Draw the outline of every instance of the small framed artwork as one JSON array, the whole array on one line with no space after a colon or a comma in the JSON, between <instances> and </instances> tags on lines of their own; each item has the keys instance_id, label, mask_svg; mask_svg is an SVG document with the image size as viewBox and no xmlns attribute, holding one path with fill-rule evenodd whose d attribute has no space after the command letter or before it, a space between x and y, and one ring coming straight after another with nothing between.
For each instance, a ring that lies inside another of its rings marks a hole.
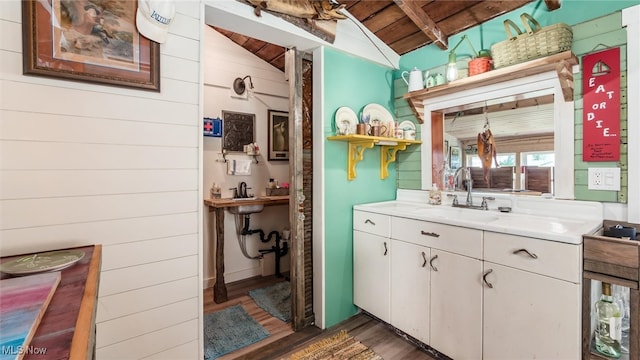
<instances>
[{"instance_id":1,"label":"small framed artwork","mask_svg":"<svg viewBox=\"0 0 640 360\"><path fill-rule=\"evenodd\" d=\"M450 168L455 169L456 169L462 166L461 151L460 147L455 146L451 146L450 149L449 154L449 158Z\"/></svg>"},{"instance_id":2,"label":"small framed artwork","mask_svg":"<svg viewBox=\"0 0 640 360\"><path fill-rule=\"evenodd\" d=\"M281 111L269 110L268 113L268 161L289 160L289 121L288 112Z\"/></svg>"},{"instance_id":3,"label":"small framed artwork","mask_svg":"<svg viewBox=\"0 0 640 360\"><path fill-rule=\"evenodd\" d=\"M218 118L203 118L203 135L211 137L222 137L222 119Z\"/></svg>"},{"instance_id":4,"label":"small framed artwork","mask_svg":"<svg viewBox=\"0 0 640 360\"><path fill-rule=\"evenodd\" d=\"M254 143L254 132L255 114L244 113L228 111L222 111L223 129L222 138L223 136L223 150L240 152L244 151L244 145Z\"/></svg>"},{"instance_id":5,"label":"small framed artwork","mask_svg":"<svg viewBox=\"0 0 640 360\"><path fill-rule=\"evenodd\" d=\"M22 1L23 73L27 75L44 76L142 89L160 91L160 57L159 44L148 39L139 33L135 24L136 20L137 1L122 0L106 1L76 1L51 0L47 1Z\"/></svg>"}]
</instances>

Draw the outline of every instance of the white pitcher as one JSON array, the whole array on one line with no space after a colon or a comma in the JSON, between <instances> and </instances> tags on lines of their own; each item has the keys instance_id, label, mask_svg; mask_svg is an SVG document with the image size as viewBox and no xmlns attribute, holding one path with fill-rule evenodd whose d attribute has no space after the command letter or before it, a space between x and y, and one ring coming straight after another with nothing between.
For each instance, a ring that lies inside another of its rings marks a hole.
<instances>
[{"instance_id":1,"label":"white pitcher","mask_svg":"<svg viewBox=\"0 0 640 360\"><path fill-rule=\"evenodd\" d=\"M405 71L402 72L401 76L404 81L408 87L408 91L413 91L420 90L424 88L424 81L422 77L422 72L415 67L411 72ZM406 79L405 74L409 74L409 80Z\"/></svg>"}]
</instances>

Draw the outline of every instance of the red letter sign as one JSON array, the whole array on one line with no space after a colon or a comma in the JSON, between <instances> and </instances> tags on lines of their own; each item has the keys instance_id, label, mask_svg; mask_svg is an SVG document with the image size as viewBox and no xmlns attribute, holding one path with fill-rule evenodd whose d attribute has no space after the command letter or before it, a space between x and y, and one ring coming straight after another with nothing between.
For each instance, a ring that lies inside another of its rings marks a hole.
<instances>
[{"instance_id":1,"label":"red letter sign","mask_svg":"<svg viewBox=\"0 0 640 360\"><path fill-rule=\"evenodd\" d=\"M583 161L619 161L620 155L620 48L612 48L603 51L583 56Z\"/></svg>"}]
</instances>

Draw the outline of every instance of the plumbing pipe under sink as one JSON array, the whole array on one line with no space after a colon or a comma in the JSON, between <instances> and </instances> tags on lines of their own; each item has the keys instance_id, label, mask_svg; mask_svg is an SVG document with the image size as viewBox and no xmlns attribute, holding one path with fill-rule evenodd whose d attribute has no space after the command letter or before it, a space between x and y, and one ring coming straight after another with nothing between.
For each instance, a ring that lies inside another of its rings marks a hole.
<instances>
[{"instance_id":1,"label":"plumbing pipe under sink","mask_svg":"<svg viewBox=\"0 0 640 360\"><path fill-rule=\"evenodd\" d=\"M249 229L250 219L250 213L241 214L237 212L234 217L236 226L236 231L240 248L243 255L247 258L253 260L263 259L263 254L271 252L275 252L275 274L277 277L281 277L280 270L280 258L288 253L288 246L286 241L281 247L280 243L281 239L279 231L271 231L266 237L263 229ZM258 233L262 243L269 243L275 236L275 246L273 246L269 249L263 249L259 250L260 254L252 257L248 252L246 246L246 235L250 235Z\"/></svg>"}]
</instances>

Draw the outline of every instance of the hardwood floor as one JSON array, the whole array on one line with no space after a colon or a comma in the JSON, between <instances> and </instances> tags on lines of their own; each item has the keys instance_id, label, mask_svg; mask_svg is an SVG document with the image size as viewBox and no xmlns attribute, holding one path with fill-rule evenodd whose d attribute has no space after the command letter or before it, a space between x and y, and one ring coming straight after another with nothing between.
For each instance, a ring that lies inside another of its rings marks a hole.
<instances>
[{"instance_id":1,"label":"hardwood floor","mask_svg":"<svg viewBox=\"0 0 640 360\"><path fill-rule=\"evenodd\" d=\"M298 332L293 332L289 323L285 323L271 316L256 305L254 301L246 294L252 289L266 286L283 280L282 278L268 277L259 277L228 284L228 291L229 301L222 304L215 304L212 298L213 294L212 289L205 289L204 314L238 304L242 305L249 314L257 320L271 335L265 339L261 341L218 358L220 360L229 360L233 359L252 360L286 359L292 354L321 339L328 338L342 330L346 331L386 360L423 360L446 359L446 356L435 353L430 353L408 341L405 337L398 335L392 327L376 319L365 313L360 313L330 328L322 330L314 326L310 326Z\"/></svg>"},{"instance_id":2,"label":"hardwood floor","mask_svg":"<svg viewBox=\"0 0 640 360\"><path fill-rule=\"evenodd\" d=\"M278 278L274 276L269 276L265 277L257 277L227 284L228 301L217 305L213 300L213 288L204 289L204 314L206 314L239 304L244 308L247 313L269 332L270 336L258 342L218 358L217 360L228 360L242 358L244 355L283 338L294 333L291 327L290 323L286 323L274 317L259 307L248 294L250 290L267 286L286 280L283 278Z\"/></svg>"}]
</instances>

